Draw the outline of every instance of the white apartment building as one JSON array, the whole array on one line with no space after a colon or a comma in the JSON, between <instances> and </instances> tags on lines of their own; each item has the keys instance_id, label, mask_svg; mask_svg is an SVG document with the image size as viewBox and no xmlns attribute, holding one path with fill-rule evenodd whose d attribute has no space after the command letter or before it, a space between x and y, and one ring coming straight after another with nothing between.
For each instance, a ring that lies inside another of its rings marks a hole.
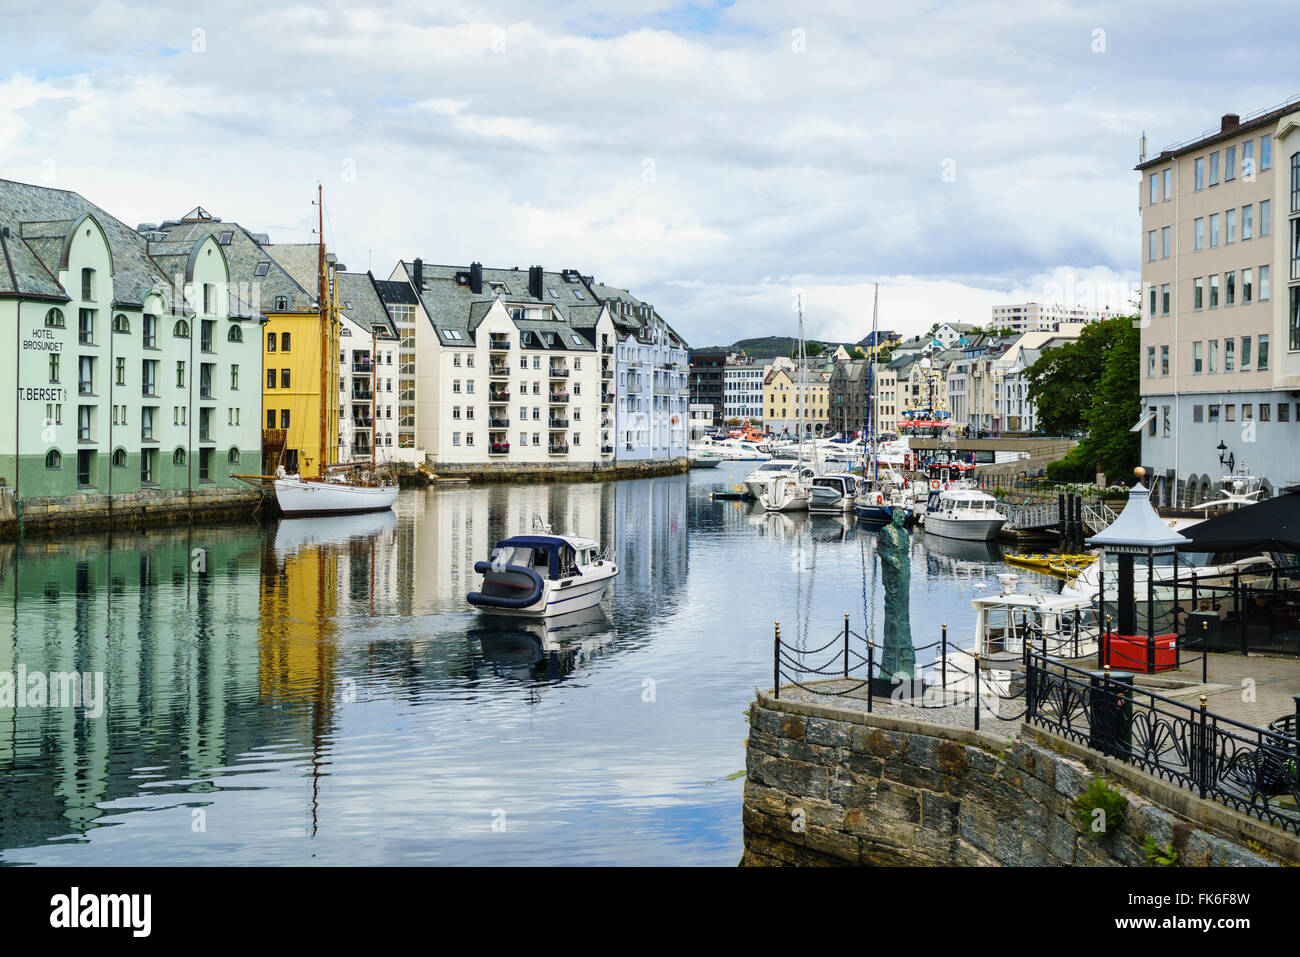
<instances>
[{"instance_id":1,"label":"white apartment building","mask_svg":"<svg viewBox=\"0 0 1300 957\"><path fill-rule=\"evenodd\" d=\"M1300 397L1300 104L1293 102L1244 118L1227 113L1215 129L1139 162L1140 184L1142 285L1141 374L1142 410L1142 459L1151 471L1158 501L1181 504L1202 500L1234 466L1243 463L1263 480L1266 493L1299 481Z\"/></svg>"},{"instance_id":2,"label":"white apartment building","mask_svg":"<svg viewBox=\"0 0 1300 957\"><path fill-rule=\"evenodd\" d=\"M997 305L992 307L992 326L998 330L1011 329L1014 333L1058 331L1062 324L1081 324L1111 318L1115 314L1108 309L1093 309L1048 302L1028 302L1015 304Z\"/></svg>"},{"instance_id":3,"label":"white apartment building","mask_svg":"<svg viewBox=\"0 0 1300 957\"><path fill-rule=\"evenodd\" d=\"M534 265L528 271L434 265L418 260L398 264L388 282L375 284L391 315L397 311L413 325L413 441L435 469L452 471L493 466L612 465L614 461L613 419L616 398L601 361L612 354L617 334L608 308L598 302L577 272L549 273ZM399 343L399 381L406 363L406 332ZM399 389L399 414L405 397ZM391 288L404 282L409 291Z\"/></svg>"},{"instance_id":4,"label":"white apartment building","mask_svg":"<svg viewBox=\"0 0 1300 957\"><path fill-rule=\"evenodd\" d=\"M723 395L724 421L734 419L749 419L753 425L761 422L763 415L763 384L768 366L755 363L728 365L724 371L724 390Z\"/></svg>"},{"instance_id":5,"label":"white apartment building","mask_svg":"<svg viewBox=\"0 0 1300 957\"><path fill-rule=\"evenodd\" d=\"M370 460L373 446L375 460L381 463L399 458L396 442L397 430L399 346L397 331L380 298L371 274L335 273L340 307L339 384L340 391L339 412L340 420L338 462L358 462Z\"/></svg>"}]
</instances>

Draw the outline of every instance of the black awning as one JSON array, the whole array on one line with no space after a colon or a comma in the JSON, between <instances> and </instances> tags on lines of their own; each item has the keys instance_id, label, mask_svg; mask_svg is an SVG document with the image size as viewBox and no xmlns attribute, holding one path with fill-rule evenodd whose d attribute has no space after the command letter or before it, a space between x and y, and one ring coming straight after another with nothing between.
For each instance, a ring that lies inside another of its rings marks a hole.
<instances>
[{"instance_id":1,"label":"black awning","mask_svg":"<svg viewBox=\"0 0 1300 957\"><path fill-rule=\"evenodd\" d=\"M1224 513L1180 531L1189 541L1178 550L1207 552L1266 551L1300 553L1300 494L1283 494L1276 497Z\"/></svg>"}]
</instances>

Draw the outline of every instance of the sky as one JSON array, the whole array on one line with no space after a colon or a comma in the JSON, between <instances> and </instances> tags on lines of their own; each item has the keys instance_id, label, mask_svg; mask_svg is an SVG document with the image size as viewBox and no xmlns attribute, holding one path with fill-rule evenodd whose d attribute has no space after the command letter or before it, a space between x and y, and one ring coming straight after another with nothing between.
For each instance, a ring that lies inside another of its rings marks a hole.
<instances>
[{"instance_id":1,"label":"sky","mask_svg":"<svg viewBox=\"0 0 1300 957\"><path fill-rule=\"evenodd\" d=\"M131 225L178 218L196 205L280 242L313 242L315 184L325 188L326 241L349 268L387 278L400 257L444 264L574 268L650 302L694 347L794 332L801 302L808 338L858 341L871 330L873 283L880 283L879 327L911 335L942 321L987 323L996 303L1049 300L1123 310L1135 296L1141 242L1136 164L1144 131L1151 153L1216 127L1223 112L1256 113L1299 93L1282 64L1296 62L1300 40L1286 3L1208 6L1192 15L1186 3L941 2L584 0L463 2L358 0L325 4L100 2L94 5L0 0L0 177L75 190Z\"/></svg>"}]
</instances>

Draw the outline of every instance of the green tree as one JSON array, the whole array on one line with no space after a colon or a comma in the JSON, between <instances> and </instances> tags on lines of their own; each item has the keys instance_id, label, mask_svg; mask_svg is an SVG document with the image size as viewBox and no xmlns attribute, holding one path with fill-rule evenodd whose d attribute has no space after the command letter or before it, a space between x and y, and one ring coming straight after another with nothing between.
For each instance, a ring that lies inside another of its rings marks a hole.
<instances>
[{"instance_id":1,"label":"green tree","mask_svg":"<svg viewBox=\"0 0 1300 957\"><path fill-rule=\"evenodd\" d=\"M1113 479L1127 475L1140 460L1140 435L1129 430L1140 413L1140 339L1136 317L1117 317L1086 326L1078 342L1046 352L1028 371L1031 379L1030 398L1037 402L1047 401L1053 410L1053 419L1043 419L1043 404L1038 405L1040 420L1048 430L1050 420L1061 431L1087 430L1087 434L1064 459L1049 466L1047 475L1057 481L1088 481L1100 470ZM1076 412L1062 406L1064 402L1075 403ZM1078 422L1074 429L1062 425Z\"/></svg>"}]
</instances>

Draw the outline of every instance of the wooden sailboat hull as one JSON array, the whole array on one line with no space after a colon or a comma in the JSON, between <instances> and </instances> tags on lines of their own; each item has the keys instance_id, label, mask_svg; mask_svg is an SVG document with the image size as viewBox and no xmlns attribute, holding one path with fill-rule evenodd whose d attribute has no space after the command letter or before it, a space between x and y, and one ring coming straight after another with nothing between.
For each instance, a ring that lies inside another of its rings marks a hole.
<instances>
[{"instance_id":1,"label":"wooden sailboat hull","mask_svg":"<svg viewBox=\"0 0 1300 957\"><path fill-rule=\"evenodd\" d=\"M291 517L322 515L354 514L391 509L397 497L398 485L364 486L331 482L309 481L293 478L279 478L273 483L277 502L284 516Z\"/></svg>"}]
</instances>

